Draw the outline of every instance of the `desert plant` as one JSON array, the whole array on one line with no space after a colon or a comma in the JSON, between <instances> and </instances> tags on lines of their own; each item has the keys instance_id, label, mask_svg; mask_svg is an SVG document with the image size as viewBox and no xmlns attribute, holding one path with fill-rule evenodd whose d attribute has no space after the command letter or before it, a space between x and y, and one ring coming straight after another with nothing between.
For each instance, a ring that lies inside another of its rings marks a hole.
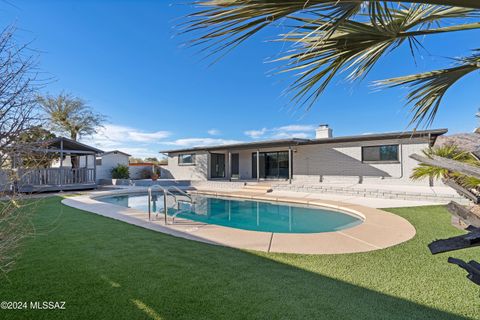
<instances>
[{"instance_id":1,"label":"desert plant","mask_svg":"<svg viewBox=\"0 0 480 320\"><path fill-rule=\"evenodd\" d=\"M469 188L474 188L478 189L480 185L480 179L466 176L457 172L453 172L443 168L423 163L420 163L413 171L411 178L414 180L418 180L426 178L432 178L437 179L441 178L446 179L451 179L463 186ZM470 153L462 150L457 146L453 144L449 144L444 146L430 148L422 152L427 158L431 158L434 156L450 159L476 166L480 166L480 161Z\"/></svg>"},{"instance_id":2,"label":"desert plant","mask_svg":"<svg viewBox=\"0 0 480 320\"><path fill-rule=\"evenodd\" d=\"M125 165L119 164L111 170L111 174L113 179L129 179L129 167Z\"/></svg>"}]
</instances>

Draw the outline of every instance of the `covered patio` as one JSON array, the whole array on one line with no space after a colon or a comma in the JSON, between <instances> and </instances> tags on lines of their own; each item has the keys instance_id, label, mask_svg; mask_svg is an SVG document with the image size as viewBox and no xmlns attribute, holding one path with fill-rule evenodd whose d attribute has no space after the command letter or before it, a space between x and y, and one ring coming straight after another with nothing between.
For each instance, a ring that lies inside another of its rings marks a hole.
<instances>
[{"instance_id":1,"label":"covered patio","mask_svg":"<svg viewBox=\"0 0 480 320\"><path fill-rule=\"evenodd\" d=\"M55 191L76 190L93 189L97 187L96 178L96 156L104 151L64 137L59 137L41 144L43 148L35 148L30 151L53 156L53 159L49 167L45 168L35 167L31 168L27 168L20 166L16 168L18 178L15 184L16 188L19 192L42 192Z\"/></svg>"}]
</instances>

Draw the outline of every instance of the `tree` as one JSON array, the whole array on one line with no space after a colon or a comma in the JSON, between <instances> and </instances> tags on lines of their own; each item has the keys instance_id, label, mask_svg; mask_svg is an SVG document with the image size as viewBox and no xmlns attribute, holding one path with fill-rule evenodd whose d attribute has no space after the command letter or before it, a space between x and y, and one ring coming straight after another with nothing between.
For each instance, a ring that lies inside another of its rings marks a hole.
<instances>
[{"instance_id":1,"label":"tree","mask_svg":"<svg viewBox=\"0 0 480 320\"><path fill-rule=\"evenodd\" d=\"M18 154L24 154L28 152L19 143L23 134L34 126L40 124L36 101L37 90L42 83L37 73L36 57L32 55L32 51L25 45L19 45L16 41L14 35L15 29L11 26L0 31L0 169L0 196L2 200L0 204L0 272L5 272L11 269L18 253L17 249L24 238L32 232L29 217L30 209L35 203L31 202L27 205L22 201L22 197L9 187L13 186L16 178L16 172L11 169L12 161Z\"/></svg>"},{"instance_id":2,"label":"tree","mask_svg":"<svg viewBox=\"0 0 480 320\"><path fill-rule=\"evenodd\" d=\"M26 150L28 150L21 155L21 164L23 167L30 168L40 167L41 168L48 168L54 160L59 158L57 154L53 153L48 153L40 151L35 150L47 147L46 143L56 137L53 133L45 129L42 126L38 125L30 128L21 133L18 140L17 144L21 146Z\"/></svg>"},{"instance_id":3,"label":"tree","mask_svg":"<svg viewBox=\"0 0 480 320\"><path fill-rule=\"evenodd\" d=\"M268 26L278 26L282 21L282 31L288 30L277 40L293 44L292 48L276 61L283 63L285 67L279 72L294 72L297 76L287 90L292 93L292 103L298 106L311 107L336 75L343 75L349 81L362 80L386 54L404 45L408 45L413 56L423 46L420 39L438 34L480 29L480 0L428 0L388 1L373 0L367 1L353 0L201 0L196 2L198 9L188 17L188 21L183 25L183 32L196 34L190 44L203 46L203 51L210 55L225 53ZM405 86L411 91L406 98L413 114L411 123L417 125L430 125L434 119L443 98L448 89L465 76L480 70L480 49L473 48L470 56L453 59L456 65L439 70L387 79L374 83L380 87Z\"/></svg>"},{"instance_id":4,"label":"tree","mask_svg":"<svg viewBox=\"0 0 480 320\"><path fill-rule=\"evenodd\" d=\"M76 141L83 136L90 136L97 132L106 118L102 115L95 112L88 106L84 100L74 97L69 94L62 93L56 97L48 95L38 97L38 101L42 108L46 114L52 131L68 135L71 139ZM78 168L78 157L71 157L72 168Z\"/></svg>"},{"instance_id":5,"label":"tree","mask_svg":"<svg viewBox=\"0 0 480 320\"><path fill-rule=\"evenodd\" d=\"M105 120L104 116L93 111L92 108L87 105L85 101L69 94L62 93L55 97L50 95L38 97L38 101L46 114L52 131L62 134L67 134L69 138L75 141L82 137L91 135L98 132L98 130L102 125Z\"/></svg>"},{"instance_id":6,"label":"tree","mask_svg":"<svg viewBox=\"0 0 480 320\"><path fill-rule=\"evenodd\" d=\"M476 204L468 208L464 207L453 201L448 204L447 207L451 214L467 225L468 234L446 239L437 240L429 244L429 248L432 254L467 248L475 245L480 239L480 219L478 215L480 211L479 199L480 191L480 162L478 156L471 152L462 150L456 145L451 143L443 146L431 148L423 152L423 156L415 154L409 157L420 162L418 167L414 168L411 178L415 180L427 177L432 178L441 178L445 184L451 187L459 193ZM456 264L467 271L469 275L467 277L476 284L480 285L480 265L475 261L466 262L462 260L449 257L448 262Z\"/></svg>"},{"instance_id":7,"label":"tree","mask_svg":"<svg viewBox=\"0 0 480 320\"><path fill-rule=\"evenodd\" d=\"M15 146L19 138L26 130L39 123L39 115L37 111L35 94L40 84L37 74L35 71L36 65L35 57L25 54L28 49L26 46L18 46L15 41L14 36L15 29L12 26L0 31L0 152L0 167L3 168L10 165L11 159L11 155L8 151Z\"/></svg>"},{"instance_id":8,"label":"tree","mask_svg":"<svg viewBox=\"0 0 480 320\"><path fill-rule=\"evenodd\" d=\"M145 162L152 162L150 163L158 164L159 162L158 158L154 157L147 157L146 159L145 157Z\"/></svg>"},{"instance_id":9,"label":"tree","mask_svg":"<svg viewBox=\"0 0 480 320\"><path fill-rule=\"evenodd\" d=\"M142 158L130 157L129 158L129 163L140 163L144 162Z\"/></svg>"},{"instance_id":10,"label":"tree","mask_svg":"<svg viewBox=\"0 0 480 320\"><path fill-rule=\"evenodd\" d=\"M478 178L468 176L440 167L424 163L420 163L413 171L411 177L414 180L429 178L439 179L440 178L452 180L464 187L473 189L480 188L480 179ZM424 156L430 159L434 156L450 159L475 166L480 166L480 161L469 152L463 151L457 146L453 144L443 146L430 148L424 151L423 152Z\"/></svg>"}]
</instances>

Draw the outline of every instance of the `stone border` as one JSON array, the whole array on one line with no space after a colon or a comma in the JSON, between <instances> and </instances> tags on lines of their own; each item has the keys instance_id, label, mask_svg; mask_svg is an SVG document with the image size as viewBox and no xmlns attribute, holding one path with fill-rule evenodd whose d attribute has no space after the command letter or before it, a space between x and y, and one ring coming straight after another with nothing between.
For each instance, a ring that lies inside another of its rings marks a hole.
<instances>
[{"instance_id":1,"label":"stone border","mask_svg":"<svg viewBox=\"0 0 480 320\"><path fill-rule=\"evenodd\" d=\"M147 188L133 188L111 191L95 192L90 195L85 195L63 199L62 204L125 222L148 229L191 240L241 249L280 253L317 254L332 254L366 252L390 247L404 242L414 237L416 230L406 219L391 213L368 207L334 201L318 200L290 197L279 197L263 193L247 192L242 190L221 192L204 190L190 192L207 195L297 204L330 208L363 217L363 223L348 229L332 232L295 234L291 233L276 233L245 230L216 225L208 224L182 219L177 219L178 223L165 225L162 219L149 221L146 213L130 208L123 207L98 201L94 198L112 195L139 193L145 193Z\"/></svg>"}]
</instances>

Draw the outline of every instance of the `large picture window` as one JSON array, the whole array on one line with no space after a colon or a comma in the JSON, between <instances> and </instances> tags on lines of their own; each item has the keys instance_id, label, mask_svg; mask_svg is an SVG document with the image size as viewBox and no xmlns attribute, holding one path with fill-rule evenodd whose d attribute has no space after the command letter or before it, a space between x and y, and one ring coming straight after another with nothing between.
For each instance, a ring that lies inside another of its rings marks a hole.
<instances>
[{"instance_id":1,"label":"large picture window","mask_svg":"<svg viewBox=\"0 0 480 320\"><path fill-rule=\"evenodd\" d=\"M367 162L399 162L399 145L381 145L379 146L374 146L362 147L362 161Z\"/></svg>"},{"instance_id":2,"label":"large picture window","mask_svg":"<svg viewBox=\"0 0 480 320\"><path fill-rule=\"evenodd\" d=\"M181 165L194 165L195 163L195 154L191 153L193 154L188 153L190 154L179 154L178 157L178 164Z\"/></svg>"}]
</instances>

